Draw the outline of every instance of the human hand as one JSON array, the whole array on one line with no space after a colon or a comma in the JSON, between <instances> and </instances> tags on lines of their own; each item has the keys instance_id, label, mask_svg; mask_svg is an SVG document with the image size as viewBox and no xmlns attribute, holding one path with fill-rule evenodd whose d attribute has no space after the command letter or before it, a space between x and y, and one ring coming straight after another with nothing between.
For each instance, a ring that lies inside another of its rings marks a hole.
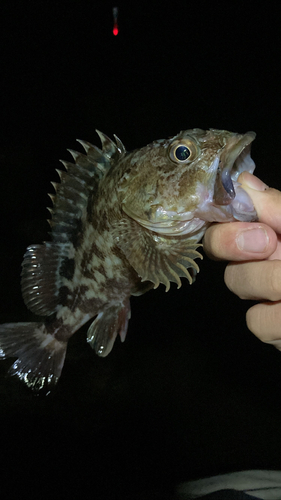
<instances>
[{"instance_id":1,"label":"human hand","mask_svg":"<svg viewBox=\"0 0 281 500\"><path fill-rule=\"evenodd\" d=\"M244 171L239 177L239 181L250 196L258 214L259 222L252 223L238 222L212 225L206 232L203 242L204 250L209 257L216 260L231 260L225 271L225 282L228 288L242 299L258 300L262 301L247 310L246 319L248 328L263 342L271 343L281 351L281 192L272 188L268 188L260 179Z\"/></svg>"}]
</instances>

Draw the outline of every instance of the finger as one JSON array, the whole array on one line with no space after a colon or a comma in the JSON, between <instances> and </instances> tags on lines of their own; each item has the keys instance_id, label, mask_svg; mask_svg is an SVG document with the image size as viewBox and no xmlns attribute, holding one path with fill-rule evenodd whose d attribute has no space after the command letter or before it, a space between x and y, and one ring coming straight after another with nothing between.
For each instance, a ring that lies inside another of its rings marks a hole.
<instances>
[{"instance_id":1,"label":"finger","mask_svg":"<svg viewBox=\"0 0 281 500\"><path fill-rule=\"evenodd\" d=\"M246 319L247 325L250 331L255 334L258 338L264 342L272 344L280 350L281 350L281 301L273 303L263 303L257 304L252 307L247 311L246 315Z\"/></svg>"},{"instance_id":2,"label":"finger","mask_svg":"<svg viewBox=\"0 0 281 500\"><path fill-rule=\"evenodd\" d=\"M209 258L216 260L223 260L240 261L258 259L260 260L268 258L275 250L277 245L277 237L272 228L260 223L232 222L230 223L221 223L210 226L206 232L203 241L203 246L205 251Z\"/></svg>"},{"instance_id":3,"label":"finger","mask_svg":"<svg viewBox=\"0 0 281 500\"><path fill-rule=\"evenodd\" d=\"M228 288L240 298L248 300L265 300L276 301L281 300L281 261L276 260L274 261L267 261L236 263L229 263L225 270L225 282Z\"/></svg>"},{"instance_id":4,"label":"finger","mask_svg":"<svg viewBox=\"0 0 281 500\"><path fill-rule=\"evenodd\" d=\"M238 181L242 184L242 188L249 194L253 202L258 215L259 220L273 228L277 233L281 233L281 192L273 188L266 188L266 185L255 176L246 172L244 172L239 176Z\"/></svg>"},{"instance_id":5,"label":"finger","mask_svg":"<svg viewBox=\"0 0 281 500\"><path fill-rule=\"evenodd\" d=\"M277 260L275 259L281 260L281 234L277 235L277 246L275 251L270 255L269 260Z\"/></svg>"}]
</instances>

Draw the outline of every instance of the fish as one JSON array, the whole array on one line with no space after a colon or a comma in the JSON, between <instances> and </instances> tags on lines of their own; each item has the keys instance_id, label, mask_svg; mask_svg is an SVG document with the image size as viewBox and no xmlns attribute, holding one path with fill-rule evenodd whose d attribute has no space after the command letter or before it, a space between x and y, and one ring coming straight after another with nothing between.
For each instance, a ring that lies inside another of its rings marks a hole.
<instances>
[{"instance_id":1,"label":"fish","mask_svg":"<svg viewBox=\"0 0 281 500\"><path fill-rule=\"evenodd\" d=\"M8 373L16 376L32 390L49 392L60 378L70 337L85 324L92 320L87 332L87 342L100 357L108 356L118 334L124 342L130 317L130 295L138 296L163 283L167 292L172 282L181 287L181 278L187 279L191 285L200 269L195 259L203 257L198 250L205 232L212 222L245 221L257 221L257 214L250 198L237 180L242 171L254 172L255 164L251 156L251 146L256 134L252 132L240 134L223 130L195 128L183 131L170 138L157 140L142 148L127 152L121 140L114 134L114 140L97 130L101 143L101 149L91 143L79 140L85 152L69 151L74 161L61 161L65 169L57 171L61 182L52 183L56 194L50 194L53 206L50 210L51 240L29 246L22 261L21 286L23 300L28 309L38 317L39 321L0 324L0 359L16 357Z\"/></svg>"}]
</instances>

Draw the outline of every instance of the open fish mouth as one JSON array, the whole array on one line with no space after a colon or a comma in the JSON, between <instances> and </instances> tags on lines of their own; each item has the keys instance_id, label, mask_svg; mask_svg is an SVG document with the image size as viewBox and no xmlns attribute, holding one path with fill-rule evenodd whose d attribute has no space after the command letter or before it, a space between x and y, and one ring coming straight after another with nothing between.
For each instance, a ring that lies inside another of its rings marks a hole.
<instances>
[{"instance_id":1,"label":"open fish mouth","mask_svg":"<svg viewBox=\"0 0 281 500\"><path fill-rule=\"evenodd\" d=\"M217 170L217 175L214 187L214 191L213 200L216 205L228 205L232 203L236 195L236 192L233 184L236 183L239 176L243 171L247 171L252 174L255 168L255 164L250 155L251 144L257 135L253 132L248 132L241 138L237 140L236 136L230 140L223 150L219 159Z\"/></svg>"}]
</instances>

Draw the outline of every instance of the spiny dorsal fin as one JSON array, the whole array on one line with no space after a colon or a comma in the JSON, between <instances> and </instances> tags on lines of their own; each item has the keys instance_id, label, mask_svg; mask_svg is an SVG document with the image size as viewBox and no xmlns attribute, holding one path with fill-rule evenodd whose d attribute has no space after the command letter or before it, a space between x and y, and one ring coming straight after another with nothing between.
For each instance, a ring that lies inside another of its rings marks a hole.
<instances>
[{"instance_id":1,"label":"spiny dorsal fin","mask_svg":"<svg viewBox=\"0 0 281 500\"><path fill-rule=\"evenodd\" d=\"M115 135L116 144L103 133L97 131L102 143L102 150L88 142L79 140L78 141L85 149L86 155L69 149L75 163L62 161L67 172L58 170L61 182L52 184L57 194L49 195L53 203L53 207L50 211L53 218L49 222L52 229L52 236L55 243L63 243L72 242L75 246L79 241L82 230L82 221L83 215L87 209L89 198L91 198L91 205L98 189L99 181L106 173L126 152L125 148L120 140Z\"/></svg>"}]
</instances>

